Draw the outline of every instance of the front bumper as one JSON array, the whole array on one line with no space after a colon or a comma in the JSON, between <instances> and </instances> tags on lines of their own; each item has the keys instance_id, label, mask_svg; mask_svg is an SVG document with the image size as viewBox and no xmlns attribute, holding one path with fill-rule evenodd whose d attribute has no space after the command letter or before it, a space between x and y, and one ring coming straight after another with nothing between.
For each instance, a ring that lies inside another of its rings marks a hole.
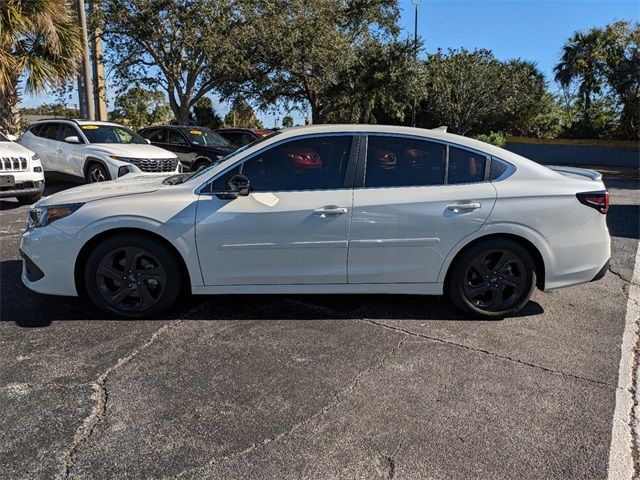
<instances>
[{"instance_id":1,"label":"front bumper","mask_svg":"<svg viewBox=\"0 0 640 480\"><path fill-rule=\"evenodd\" d=\"M14 177L15 184L12 186L4 186L0 187L0 198L31 196L37 195L42 193L44 189L45 183L43 174L36 174L29 172L6 172L2 171L0 175L9 175Z\"/></svg>"},{"instance_id":2,"label":"front bumper","mask_svg":"<svg viewBox=\"0 0 640 480\"><path fill-rule=\"evenodd\" d=\"M21 255L29 260L23 260L22 281L28 288L36 292L45 294L71 296L78 296L75 284L75 263L82 246L81 242L59 230L53 224L44 227L27 230L23 235L20 246Z\"/></svg>"}]
</instances>

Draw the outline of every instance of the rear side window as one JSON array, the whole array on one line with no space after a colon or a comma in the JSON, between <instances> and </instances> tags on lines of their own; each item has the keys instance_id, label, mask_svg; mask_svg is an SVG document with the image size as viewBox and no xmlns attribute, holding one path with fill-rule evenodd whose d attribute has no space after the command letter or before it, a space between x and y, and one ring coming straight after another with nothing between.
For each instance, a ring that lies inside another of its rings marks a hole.
<instances>
[{"instance_id":1,"label":"rear side window","mask_svg":"<svg viewBox=\"0 0 640 480\"><path fill-rule=\"evenodd\" d=\"M42 126L39 132L38 136L47 139L53 140L57 140L58 135L58 131L59 123L47 123Z\"/></svg>"},{"instance_id":2,"label":"rear side window","mask_svg":"<svg viewBox=\"0 0 640 480\"><path fill-rule=\"evenodd\" d=\"M449 151L448 184L454 184L471 183L484 181L485 173L486 157L480 154L455 147L450 147Z\"/></svg>"},{"instance_id":3,"label":"rear side window","mask_svg":"<svg viewBox=\"0 0 640 480\"><path fill-rule=\"evenodd\" d=\"M140 132L140 135L145 138L152 142L157 143L161 143L164 141L163 138L164 129L160 128L153 129L148 129Z\"/></svg>"},{"instance_id":4,"label":"rear side window","mask_svg":"<svg viewBox=\"0 0 640 480\"><path fill-rule=\"evenodd\" d=\"M496 180L502 176L508 170L509 166L504 162L496 158L492 157L490 169L490 180Z\"/></svg>"},{"instance_id":5,"label":"rear side window","mask_svg":"<svg viewBox=\"0 0 640 480\"><path fill-rule=\"evenodd\" d=\"M444 183L446 160L446 145L417 139L388 136L369 136L368 141L365 178L365 188L440 185Z\"/></svg>"},{"instance_id":6,"label":"rear side window","mask_svg":"<svg viewBox=\"0 0 640 480\"><path fill-rule=\"evenodd\" d=\"M32 134L36 136L40 136L40 131L42 126L41 124L37 124L30 127L29 130Z\"/></svg>"},{"instance_id":7,"label":"rear side window","mask_svg":"<svg viewBox=\"0 0 640 480\"><path fill-rule=\"evenodd\" d=\"M352 140L352 136L328 136L299 139L276 146L244 162L241 173L249 178L252 191L261 192L310 190L326 190L343 188Z\"/></svg>"}]
</instances>

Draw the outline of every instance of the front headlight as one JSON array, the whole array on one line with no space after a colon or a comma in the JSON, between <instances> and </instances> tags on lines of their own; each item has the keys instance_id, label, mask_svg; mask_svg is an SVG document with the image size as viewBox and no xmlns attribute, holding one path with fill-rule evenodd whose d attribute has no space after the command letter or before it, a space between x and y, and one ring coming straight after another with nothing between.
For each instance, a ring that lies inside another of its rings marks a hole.
<instances>
[{"instance_id":1,"label":"front headlight","mask_svg":"<svg viewBox=\"0 0 640 480\"><path fill-rule=\"evenodd\" d=\"M41 161L40 157L36 154L35 154L31 157L31 161L34 162L39 162Z\"/></svg>"},{"instance_id":2,"label":"front headlight","mask_svg":"<svg viewBox=\"0 0 640 480\"><path fill-rule=\"evenodd\" d=\"M80 208L84 203L78 203L76 204L57 205L40 207L38 206L33 206L29 211L29 215L28 228L40 228L48 225L59 219L64 218L70 215Z\"/></svg>"}]
</instances>

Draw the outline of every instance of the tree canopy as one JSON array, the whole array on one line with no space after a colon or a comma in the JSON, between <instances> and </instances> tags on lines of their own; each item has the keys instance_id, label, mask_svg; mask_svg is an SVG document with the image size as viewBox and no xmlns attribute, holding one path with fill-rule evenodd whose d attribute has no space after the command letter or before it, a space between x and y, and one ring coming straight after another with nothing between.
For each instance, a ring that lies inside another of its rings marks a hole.
<instances>
[{"instance_id":1,"label":"tree canopy","mask_svg":"<svg viewBox=\"0 0 640 480\"><path fill-rule=\"evenodd\" d=\"M116 98L114 110L110 114L110 119L115 122L122 123L136 130L145 126L157 124L164 124L169 123L173 116L172 112L167 103L165 95L159 91L152 91L146 90L140 87L133 87Z\"/></svg>"}]
</instances>

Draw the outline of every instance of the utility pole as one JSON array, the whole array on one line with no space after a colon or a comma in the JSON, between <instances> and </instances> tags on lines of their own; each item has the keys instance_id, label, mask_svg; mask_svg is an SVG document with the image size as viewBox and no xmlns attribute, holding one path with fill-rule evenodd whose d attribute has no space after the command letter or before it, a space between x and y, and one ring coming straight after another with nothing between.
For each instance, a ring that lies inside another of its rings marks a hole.
<instances>
[{"instance_id":1,"label":"utility pole","mask_svg":"<svg viewBox=\"0 0 640 480\"><path fill-rule=\"evenodd\" d=\"M418 21L418 6L421 0L411 0L415 7L414 24L414 58L417 63L418 56L418 39L417 35ZM414 91L414 95L411 116L411 126L414 127L416 126L416 118L417 100L415 90Z\"/></svg>"},{"instance_id":2,"label":"utility pole","mask_svg":"<svg viewBox=\"0 0 640 480\"><path fill-rule=\"evenodd\" d=\"M92 33L91 37L92 39L91 44L93 54L92 59L95 105L95 120L107 121L107 95L105 81L103 55L102 32L98 27ZM99 7L98 1L90 0L90 11L95 19Z\"/></svg>"},{"instance_id":3,"label":"utility pole","mask_svg":"<svg viewBox=\"0 0 640 480\"><path fill-rule=\"evenodd\" d=\"M90 120L95 120L95 109L91 75L90 56L88 40L85 5L84 0L78 0L77 4L79 21L82 33L83 53L81 74L82 80L82 90L79 89L80 104L82 105L83 100L86 107L86 117Z\"/></svg>"}]
</instances>

